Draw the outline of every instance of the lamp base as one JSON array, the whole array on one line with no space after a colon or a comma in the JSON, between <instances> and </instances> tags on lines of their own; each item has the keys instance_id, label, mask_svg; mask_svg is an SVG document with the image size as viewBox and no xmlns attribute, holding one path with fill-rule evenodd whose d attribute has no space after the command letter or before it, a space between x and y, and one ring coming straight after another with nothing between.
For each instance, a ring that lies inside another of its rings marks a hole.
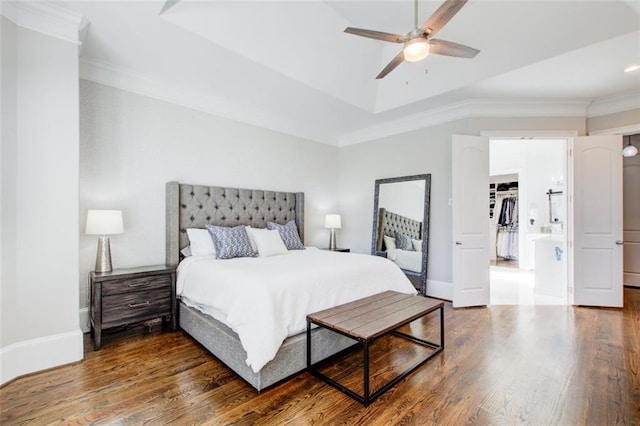
<instances>
[{"instance_id":1,"label":"lamp base","mask_svg":"<svg viewBox=\"0 0 640 426\"><path fill-rule=\"evenodd\" d=\"M98 238L97 256L96 257L95 272L101 273L106 272L112 272L112 266L110 248L110 241L108 236L102 236Z\"/></svg>"},{"instance_id":2,"label":"lamp base","mask_svg":"<svg viewBox=\"0 0 640 426\"><path fill-rule=\"evenodd\" d=\"M331 250L335 250L337 247L336 242L335 229L331 228L330 232L330 236L329 249Z\"/></svg>"}]
</instances>

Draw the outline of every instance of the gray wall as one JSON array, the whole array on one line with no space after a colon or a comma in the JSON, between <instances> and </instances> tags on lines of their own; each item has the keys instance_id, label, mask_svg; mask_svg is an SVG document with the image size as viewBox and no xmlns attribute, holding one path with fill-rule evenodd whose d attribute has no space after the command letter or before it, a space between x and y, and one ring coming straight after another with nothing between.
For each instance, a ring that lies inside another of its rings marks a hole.
<instances>
[{"instance_id":1,"label":"gray wall","mask_svg":"<svg viewBox=\"0 0 640 426\"><path fill-rule=\"evenodd\" d=\"M329 232L323 228L324 214L337 210L338 190L338 148L263 129L85 80L80 80L80 229L80 308L87 308L87 274L95 265L96 236L83 235L87 209L99 208L122 209L125 233L111 237L113 268L165 263L165 182L175 180L188 183L305 192L305 244L323 247L328 244Z\"/></svg>"}]
</instances>

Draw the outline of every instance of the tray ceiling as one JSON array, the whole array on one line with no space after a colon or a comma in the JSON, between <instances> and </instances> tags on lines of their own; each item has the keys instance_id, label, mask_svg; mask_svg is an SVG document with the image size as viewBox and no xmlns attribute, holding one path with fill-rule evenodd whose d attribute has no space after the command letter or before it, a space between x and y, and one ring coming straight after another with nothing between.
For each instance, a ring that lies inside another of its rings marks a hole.
<instances>
[{"instance_id":1,"label":"tray ceiling","mask_svg":"<svg viewBox=\"0 0 640 426\"><path fill-rule=\"evenodd\" d=\"M351 26L404 34L412 28L412 1L293 1L171 1L166 3L155 1L125 1L55 2L84 16L91 24L82 51L83 77L171 100L228 117L319 141L337 144L356 133L474 99L585 102L640 90L640 72L626 74L621 71L629 64L640 61L640 7L633 1L499 1L471 0L437 36L481 49L476 59L462 59L433 55L418 63L404 63L381 81L374 78L401 47L343 33L344 27ZM423 21L442 3L438 1L419 1L419 21Z\"/></svg>"}]
</instances>

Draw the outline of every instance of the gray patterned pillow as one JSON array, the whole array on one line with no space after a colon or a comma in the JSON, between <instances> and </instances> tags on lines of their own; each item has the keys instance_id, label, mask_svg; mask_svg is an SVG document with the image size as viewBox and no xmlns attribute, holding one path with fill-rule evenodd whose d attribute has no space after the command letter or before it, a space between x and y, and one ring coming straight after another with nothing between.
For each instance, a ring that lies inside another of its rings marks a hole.
<instances>
[{"instance_id":1,"label":"gray patterned pillow","mask_svg":"<svg viewBox=\"0 0 640 426\"><path fill-rule=\"evenodd\" d=\"M267 229L272 230L277 229L285 245L288 250L297 250L306 249L300 239L297 229L295 221L292 220L285 224L286 225L282 225L272 222L267 222Z\"/></svg>"},{"instance_id":2,"label":"gray patterned pillow","mask_svg":"<svg viewBox=\"0 0 640 426\"><path fill-rule=\"evenodd\" d=\"M238 257L254 257L256 254L251 247L247 233L244 226L229 227L209 225L205 225L211 235L216 249L216 259L228 259Z\"/></svg>"},{"instance_id":3,"label":"gray patterned pillow","mask_svg":"<svg viewBox=\"0 0 640 426\"><path fill-rule=\"evenodd\" d=\"M399 232L395 231L395 236L396 248L398 249L410 251L414 251L412 239L408 236Z\"/></svg>"}]
</instances>

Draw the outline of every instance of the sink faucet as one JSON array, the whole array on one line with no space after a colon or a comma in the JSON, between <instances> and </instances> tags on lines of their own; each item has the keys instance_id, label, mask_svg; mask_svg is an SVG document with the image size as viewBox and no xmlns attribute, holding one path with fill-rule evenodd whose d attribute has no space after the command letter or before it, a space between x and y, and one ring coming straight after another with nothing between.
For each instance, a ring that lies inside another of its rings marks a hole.
<instances>
[{"instance_id":1,"label":"sink faucet","mask_svg":"<svg viewBox=\"0 0 640 426\"><path fill-rule=\"evenodd\" d=\"M560 247L556 246L555 247L555 256L557 261L561 261L562 259L563 250Z\"/></svg>"}]
</instances>

